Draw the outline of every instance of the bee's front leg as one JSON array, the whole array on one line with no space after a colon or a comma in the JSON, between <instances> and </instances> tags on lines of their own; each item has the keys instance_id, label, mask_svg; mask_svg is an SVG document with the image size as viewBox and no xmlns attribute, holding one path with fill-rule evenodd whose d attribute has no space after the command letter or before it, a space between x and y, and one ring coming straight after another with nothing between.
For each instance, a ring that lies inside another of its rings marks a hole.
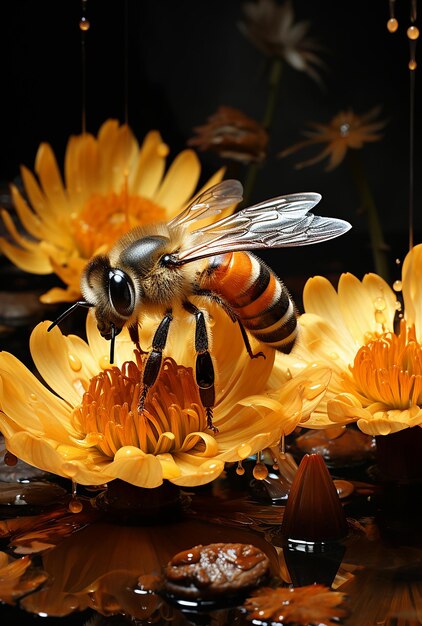
<instances>
[{"instance_id":1,"label":"bee's front leg","mask_svg":"<svg viewBox=\"0 0 422 626\"><path fill-rule=\"evenodd\" d=\"M140 342L139 335L139 324L137 323L135 324L134 324L128 328L131 341L134 343L137 349L141 355L143 355L147 354L147 351L143 350L140 345L139 340Z\"/></svg>"},{"instance_id":2,"label":"bee's front leg","mask_svg":"<svg viewBox=\"0 0 422 626\"><path fill-rule=\"evenodd\" d=\"M185 310L194 315L196 320L195 335L195 349L197 353L196 362L196 381L198 386L202 404L206 411L207 417L207 427L217 434L218 430L213 424L213 407L215 403L214 370L212 359L209 350L208 337L205 319L203 312L190 302L186 300L183 304Z\"/></svg>"},{"instance_id":3,"label":"bee's front leg","mask_svg":"<svg viewBox=\"0 0 422 626\"><path fill-rule=\"evenodd\" d=\"M147 359L143 373L143 386L138 405L139 412L143 412L146 396L148 391L155 383L161 368L162 358L162 353L165 347L167 339L170 323L173 318L171 309L167 310L154 335L152 343L152 349Z\"/></svg>"}]
</instances>

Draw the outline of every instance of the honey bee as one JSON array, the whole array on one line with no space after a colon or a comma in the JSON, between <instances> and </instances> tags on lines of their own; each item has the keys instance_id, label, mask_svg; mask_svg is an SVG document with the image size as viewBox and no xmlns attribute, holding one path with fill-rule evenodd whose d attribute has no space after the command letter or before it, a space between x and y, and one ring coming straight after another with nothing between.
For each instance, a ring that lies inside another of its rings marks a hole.
<instances>
[{"instance_id":1,"label":"honey bee","mask_svg":"<svg viewBox=\"0 0 422 626\"><path fill-rule=\"evenodd\" d=\"M339 219L316 216L310 212L322 197L316 193L305 193L280 196L241 210L201 228L191 231L192 224L220 213L224 209L242 200L242 186L237 180L226 180L208 189L168 223L135 228L120 238L108 253L94 256L85 268L81 282L81 291L84 299L75 303L51 324L49 331L78 306L94 307L99 333L111 342L110 363L114 361L114 344L116 335L126 326L132 340L139 347L139 328L145 315L151 314L163 316L152 339L152 347L145 364L139 406L142 412L147 393L156 381L161 367L162 357L173 316L182 308L195 318L196 379L202 403L207 413L209 428L216 430L212 423L212 409L215 403L214 368L210 353L205 313L191 300L196 296L205 297L221 306L239 328L250 358L264 356L262 352L253 353L247 331L257 339L281 351L290 352L297 336L297 318L295 306L285 285L266 264L248 251L252 250L312 244L339 236L349 230L351 224Z\"/></svg>"}]
</instances>

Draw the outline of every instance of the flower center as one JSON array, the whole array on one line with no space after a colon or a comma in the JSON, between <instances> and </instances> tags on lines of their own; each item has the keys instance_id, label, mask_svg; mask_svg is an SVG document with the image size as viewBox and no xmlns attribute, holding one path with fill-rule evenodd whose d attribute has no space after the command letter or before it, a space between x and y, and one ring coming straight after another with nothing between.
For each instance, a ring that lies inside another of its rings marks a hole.
<instances>
[{"instance_id":1,"label":"flower center","mask_svg":"<svg viewBox=\"0 0 422 626\"><path fill-rule=\"evenodd\" d=\"M89 258L97 251L99 247L104 245L108 248L121 236L133 227L165 220L165 210L154 202L147 198L129 195L125 187L120 193L112 192L105 194L95 194L90 197L81 211L73 216L72 223L74 237L82 257Z\"/></svg>"},{"instance_id":2,"label":"flower center","mask_svg":"<svg viewBox=\"0 0 422 626\"><path fill-rule=\"evenodd\" d=\"M193 378L192 369L177 365L173 359L168 358L164 360L158 381L148 394L143 412L138 412L138 403L142 382L142 362L139 353L135 351L137 362L125 362L121 369L115 367L108 369L91 379L88 390L84 395L81 405L74 409L72 418L75 428L80 432L85 445L96 445L106 456L113 457L118 449L125 446L135 446L144 452L156 455L165 453L190 450L198 444L200 437L194 433L206 431L207 418L200 401L196 384Z\"/></svg>"},{"instance_id":3,"label":"flower center","mask_svg":"<svg viewBox=\"0 0 422 626\"><path fill-rule=\"evenodd\" d=\"M374 402L381 402L394 409L404 410L413 405L422 405L422 348L416 338L414 327L407 328L404 320L402 320L399 335L389 332L381 335L360 348L355 357L353 366L349 366L353 378L345 375L344 383L348 391L358 396L364 407Z\"/></svg>"}]
</instances>

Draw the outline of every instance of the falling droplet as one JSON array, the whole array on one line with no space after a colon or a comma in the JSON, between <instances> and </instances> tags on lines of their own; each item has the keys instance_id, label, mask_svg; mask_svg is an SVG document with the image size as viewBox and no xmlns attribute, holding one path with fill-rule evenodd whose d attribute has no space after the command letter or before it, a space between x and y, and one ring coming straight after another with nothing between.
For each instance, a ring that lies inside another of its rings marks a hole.
<instances>
[{"instance_id":1,"label":"falling droplet","mask_svg":"<svg viewBox=\"0 0 422 626\"><path fill-rule=\"evenodd\" d=\"M285 435L283 432L281 440L281 444L280 448L281 450L282 458L284 458L285 452Z\"/></svg>"},{"instance_id":2,"label":"falling droplet","mask_svg":"<svg viewBox=\"0 0 422 626\"><path fill-rule=\"evenodd\" d=\"M419 30L416 26L412 25L407 29L407 35L409 39L414 40L418 39L419 35Z\"/></svg>"},{"instance_id":3,"label":"falling droplet","mask_svg":"<svg viewBox=\"0 0 422 626\"><path fill-rule=\"evenodd\" d=\"M88 19L86 17L82 17L80 20L79 25L80 30L84 31L88 31L90 27L90 23Z\"/></svg>"},{"instance_id":4,"label":"falling droplet","mask_svg":"<svg viewBox=\"0 0 422 626\"><path fill-rule=\"evenodd\" d=\"M417 66L417 64L416 60L412 59L411 59L408 64L409 71L410 70L412 71L416 70Z\"/></svg>"},{"instance_id":5,"label":"falling droplet","mask_svg":"<svg viewBox=\"0 0 422 626\"><path fill-rule=\"evenodd\" d=\"M8 451L7 450L4 456L4 462L6 465L11 467L16 465L18 460L16 456Z\"/></svg>"},{"instance_id":6,"label":"falling droplet","mask_svg":"<svg viewBox=\"0 0 422 626\"><path fill-rule=\"evenodd\" d=\"M239 461L236 470L236 474L240 476L244 475L245 473L245 469L242 464L242 461Z\"/></svg>"},{"instance_id":7,"label":"falling droplet","mask_svg":"<svg viewBox=\"0 0 422 626\"><path fill-rule=\"evenodd\" d=\"M400 311L402 307L402 306L401 302L397 300L395 303L395 309L398 311Z\"/></svg>"},{"instance_id":8,"label":"falling droplet","mask_svg":"<svg viewBox=\"0 0 422 626\"><path fill-rule=\"evenodd\" d=\"M386 307L386 303L383 297L377 297L374 301L374 305L377 311L384 311Z\"/></svg>"},{"instance_id":9,"label":"falling droplet","mask_svg":"<svg viewBox=\"0 0 422 626\"><path fill-rule=\"evenodd\" d=\"M398 22L396 18L392 17L387 22L387 28L390 33L393 33L397 31L398 27Z\"/></svg>"},{"instance_id":10,"label":"falling droplet","mask_svg":"<svg viewBox=\"0 0 422 626\"><path fill-rule=\"evenodd\" d=\"M272 468L274 471L278 471L279 470L279 466L276 460L274 458L274 464L273 462Z\"/></svg>"},{"instance_id":11,"label":"falling droplet","mask_svg":"<svg viewBox=\"0 0 422 626\"><path fill-rule=\"evenodd\" d=\"M398 266L399 265L401 264L401 260L398 258L396 258L395 262Z\"/></svg>"},{"instance_id":12,"label":"falling droplet","mask_svg":"<svg viewBox=\"0 0 422 626\"><path fill-rule=\"evenodd\" d=\"M77 498L72 498L69 503L68 506L68 510L72 513L76 514L81 512L83 508L83 503Z\"/></svg>"},{"instance_id":13,"label":"falling droplet","mask_svg":"<svg viewBox=\"0 0 422 626\"><path fill-rule=\"evenodd\" d=\"M268 475L268 470L264 463L259 462L254 466L253 471L253 475L255 479L260 480L264 480Z\"/></svg>"},{"instance_id":14,"label":"falling droplet","mask_svg":"<svg viewBox=\"0 0 422 626\"><path fill-rule=\"evenodd\" d=\"M400 280L395 280L393 284L393 290L397 292L400 292L402 289L402 281Z\"/></svg>"},{"instance_id":15,"label":"falling droplet","mask_svg":"<svg viewBox=\"0 0 422 626\"><path fill-rule=\"evenodd\" d=\"M68 354L68 358L70 365L71 369L76 372L81 370L82 366L80 359L76 356L70 353Z\"/></svg>"}]
</instances>

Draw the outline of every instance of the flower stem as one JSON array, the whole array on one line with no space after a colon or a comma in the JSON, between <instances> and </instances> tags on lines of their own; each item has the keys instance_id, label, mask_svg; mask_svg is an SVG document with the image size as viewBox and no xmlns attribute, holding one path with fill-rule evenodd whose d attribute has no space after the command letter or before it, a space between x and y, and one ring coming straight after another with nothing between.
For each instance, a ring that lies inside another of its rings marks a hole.
<instances>
[{"instance_id":1,"label":"flower stem","mask_svg":"<svg viewBox=\"0 0 422 626\"><path fill-rule=\"evenodd\" d=\"M274 57L271 62L269 71L268 90L268 94L267 101L262 121L262 125L269 134L274 118L278 98L279 88L282 70L282 59L278 57ZM244 196L243 205L247 206L250 200L256 181L259 169L259 164L255 163L250 163L245 177L244 188Z\"/></svg>"},{"instance_id":2,"label":"flower stem","mask_svg":"<svg viewBox=\"0 0 422 626\"><path fill-rule=\"evenodd\" d=\"M361 158L356 150L349 150L347 154L349 165L353 179L360 196L362 209L365 212L368 224L373 259L376 273L388 282L389 278L389 268L387 252L389 248L385 242L376 205L365 174Z\"/></svg>"}]
</instances>

